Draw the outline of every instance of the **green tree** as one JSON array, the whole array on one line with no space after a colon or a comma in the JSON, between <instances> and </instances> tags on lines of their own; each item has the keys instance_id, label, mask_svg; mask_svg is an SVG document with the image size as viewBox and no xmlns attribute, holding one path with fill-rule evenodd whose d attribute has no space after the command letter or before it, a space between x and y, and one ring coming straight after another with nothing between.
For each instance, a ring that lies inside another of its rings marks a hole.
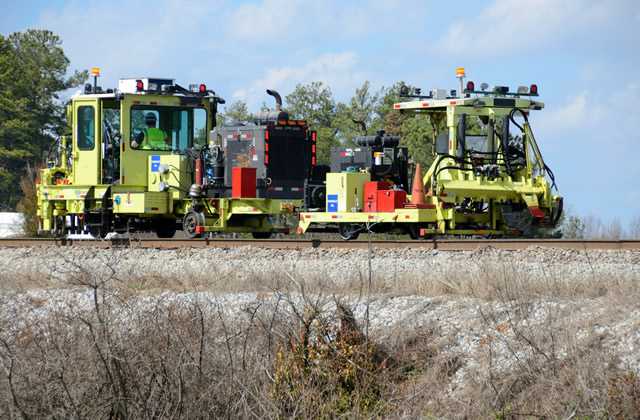
<instances>
[{"instance_id":1,"label":"green tree","mask_svg":"<svg viewBox=\"0 0 640 420\"><path fill-rule=\"evenodd\" d=\"M28 163L36 167L41 161L43 153L51 147L55 137L67 130L65 118L64 106L59 99L58 93L83 83L88 77L87 71L75 72L71 77L67 77L69 62L63 51L60 38L51 32L44 30L29 30L11 34L7 37L0 35L0 207L14 209L21 196L19 180L23 175Z\"/></svg>"},{"instance_id":2,"label":"green tree","mask_svg":"<svg viewBox=\"0 0 640 420\"><path fill-rule=\"evenodd\" d=\"M254 117L248 110L247 103L241 100L237 100L224 107L226 108L224 110L220 115L222 117L225 124L232 124L236 122L251 121Z\"/></svg>"},{"instance_id":3,"label":"green tree","mask_svg":"<svg viewBox=\"0 0 640 420\"><path fill-rule=\"evenodd\" d=\"M305 119L312 130L316 130L318 134L317 153L318 163L323 164L328 164L330 160L330 148L340 144L337 134L337 130L333 124L336 113L336 104L330 89L321 82L314 82L304 85L298 84L292 93L285 97L286 104L286 108L292 118Z\"/></svg>"},{"instance_id":4,"label":"green tree","mask_svg":"<svg viewBox=\"0 0 640 420\"><path fill-rule=\"evenodd\" d=\"M430 166L433 160L433 128L430 116L423 114L420 114L412 116L404 121L400 128L401 144L408 148L409 154L414 162L420 163L424 171Z\"/></svg>"},{"instance_id":5,"label":"green tree","mask_svg":"<svg viewBox=\"0 0 640 420\"><path fill-rule=\"evenodd\" d=\"M407 147L410 155L414 162L420 163L424 170L433 162L433 140L436 132L443 129L444 120L436 120L430 116L425 114L416 114L412 112L403 113L393 109L393 104L399 102L408 100L400 96L400 89L407 84L400 80L388 88L383 88L376 112L376 119L388 134L401 136L401 144ZM410 89L413 87L407 85Z\"/></svg>"},{"instance_id":6,"label":"green tree","mask_svg":"<svg viewBox=\"0 0 640 420\"><path fill-rule=\"evenodd\" d=\"M403 122L410 118L411 114L402 113L393 109L394 103L400 102L406 99L400 97L400 88L406 84L402 81L400 81L387 88L383 88L382 98L380 101L376 110L377 117L376 118L380 120L383 128L387 133L394 135L401 135L401 129Z\"/></svg>"},{"instance_id":7,"label":"green tree","mask_svg":"<svg viewBox=\"0 0 640 420\"><path fill-rule=\"evenodd\" d=\"M338 103L336 106L336 113L333 124L340 142L347 145L352 143L353 137L365 134L362 129L362 126L355 121L364 123L366 130L366 134L372 134L381 129L383 124L377 113L383 91L373 92L369 81L365 81L361 87L357 88L353 96L348 104Z\"/></svg>"}]
</instances>

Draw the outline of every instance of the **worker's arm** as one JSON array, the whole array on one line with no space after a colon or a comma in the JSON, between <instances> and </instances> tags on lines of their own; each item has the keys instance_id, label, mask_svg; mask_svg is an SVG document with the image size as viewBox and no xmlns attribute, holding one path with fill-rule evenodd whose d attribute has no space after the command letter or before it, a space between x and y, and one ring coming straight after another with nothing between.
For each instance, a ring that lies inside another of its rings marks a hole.
<instances>
[{"instance_id":1,"label":"worker's arm","mask_svg":"<svg viewBox=\"0 0 640 420\"><path fill-rule=\"evenodd\" d=\"M146 145L144 131L139 131L133 138L131 143L131 147L137 149L142 147Z\"/></svg>"}]
</instances>

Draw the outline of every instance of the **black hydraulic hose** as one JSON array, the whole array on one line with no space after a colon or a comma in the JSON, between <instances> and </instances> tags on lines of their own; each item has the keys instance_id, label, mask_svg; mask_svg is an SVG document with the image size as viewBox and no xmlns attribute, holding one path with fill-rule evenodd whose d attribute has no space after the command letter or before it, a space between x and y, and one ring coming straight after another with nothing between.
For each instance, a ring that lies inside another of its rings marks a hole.
<instances>
[{"instance_id":1,"label":"black hydraulic hose","mask_svg":"<svg viewBox=\"0 0 640 420\"><path fill-rule=\"evenodd\" d=\"M524 132L524 128L515 121L514 117L516 113L520 113L521 117L522 116L526 123L528 123L528 116L519 108L515 108L510 112L509 117L510 121L519 128L521 132Z\"/></svg>"},{"instance_id":2,"label":"black hydraulic hose","mask_svg":"<svg viewBox=\"0 0 640 420\"><path fill-rule=\"evenodd\" d=\"M517 123L514 118L515 113L519 113L528 124L528 117L526 113L519 108L514 108L510 114L510 119L524 134L524 128ZM543 169L548 175L552 182L551 187L557 191L557 185L555 179L555 175L548 165L543 161Z\"/></svg>"},{"instance_id":3,"label":"black hydraulic hose","mask_svg":"<svg viewBox=\"0 0 640 420\"><path fill-rule=\"evenodd\" d=\"M467 168L456 166L445 166L443 167L438 169L434 175L436 178L439 173L447 169L453 169L465 171L472 171L475 169L471 168Z\"/></svg>"}]
</instances>

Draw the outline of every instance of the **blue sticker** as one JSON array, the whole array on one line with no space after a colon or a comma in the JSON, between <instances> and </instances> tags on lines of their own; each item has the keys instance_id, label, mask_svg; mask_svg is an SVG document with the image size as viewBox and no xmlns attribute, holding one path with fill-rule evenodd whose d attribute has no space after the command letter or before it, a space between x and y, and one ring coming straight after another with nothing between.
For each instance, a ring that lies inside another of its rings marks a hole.
<instances>
[{"instance_id":1,"label":"blue sticker","mask_svg":"<svg viewBox=\"0 0 640 420\"><path fill-rule=\"evenodd\" d=\"M158 155L152 155L151 158L151 171L154 172L159 172L160 160L160 156Z\"/></svg>"},{"instance_id":2,"label":"blue sticker","mask_svg":"<svg viewBox=\"0 0 640 420\"><path fill-rule=\"evenodd\" d=\"M329 194L331 195L327 195L327 211L330 212L338 212L338 195L336 194Z\"/></svg>"}]
</instances>

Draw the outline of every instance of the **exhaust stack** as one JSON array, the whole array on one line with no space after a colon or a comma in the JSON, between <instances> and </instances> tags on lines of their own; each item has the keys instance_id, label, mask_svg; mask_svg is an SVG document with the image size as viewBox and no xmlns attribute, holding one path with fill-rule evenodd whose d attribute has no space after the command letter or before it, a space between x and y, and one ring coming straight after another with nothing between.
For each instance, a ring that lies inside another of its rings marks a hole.
<instances>
[{"instance_id":1,"label":"exhaust stack","mask_svg":"<svg viewBox=\"0 0 640 420\"><path fill-rule=\"evenodd\" d=\"M282 98L280 94L275 90L267 89L266 92L269 95L274 97L276 103L274 111L265 111L259 115L259 120L262 122L274 121L283 120L288 120L289 116L287 112L282 110Z\"/></svg>"},{"instance_id":2,"label":"exhaust stack","mask_svg":"<svg viewBox=\"0 0 640 420\"><path fill-rule=\"evenodd\" d=\"M276 112L280 112L282 109L282 100L281 96L277 91L269 89L267 89L266 92L268 95L273 96L276 102L276 104L275 108Z\"/></svg>"}]
</instances>

